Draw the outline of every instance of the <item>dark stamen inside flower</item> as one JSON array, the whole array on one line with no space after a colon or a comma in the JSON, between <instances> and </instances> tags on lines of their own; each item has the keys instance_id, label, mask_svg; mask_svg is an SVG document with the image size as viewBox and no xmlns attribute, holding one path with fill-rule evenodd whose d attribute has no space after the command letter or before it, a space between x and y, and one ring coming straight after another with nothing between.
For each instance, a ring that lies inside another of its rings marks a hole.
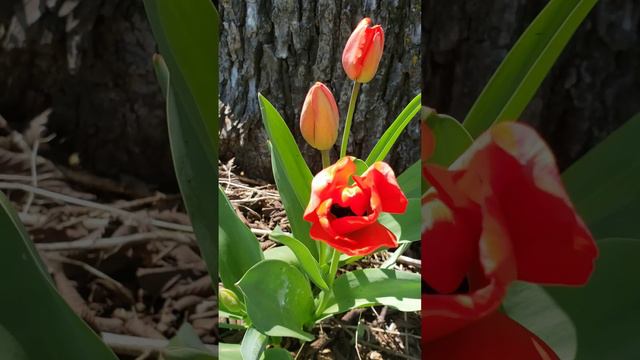
<instances>
[{"instance_id":1,"label":"dark stamen inside flower","mask_svg":"<svg viewBox=\"0 0 640 360\"><path fill-rule=\"evenodd\" d=\"M467 278L464 278L463 280L457 289L451 294L465 294L469 293L470 289L469 282ZM427 282L423 280L422 283L422 292L426 294L430 294L434 295L437 294L441 294L438 292L430 286Z\"/></svg>"},{"instance_id":2,"label":"dark stamen inside flower","mask_svg":"<svg viewBox=\"0 0 640 360\"><path fill-rule=\"evenodd\" d=\"M358 215L354 213L350 207L342 207L338 205L334 204L331 207L330 211L336 218L340 218L350 216L356 216Z\"/></svg>"}]
</instances>

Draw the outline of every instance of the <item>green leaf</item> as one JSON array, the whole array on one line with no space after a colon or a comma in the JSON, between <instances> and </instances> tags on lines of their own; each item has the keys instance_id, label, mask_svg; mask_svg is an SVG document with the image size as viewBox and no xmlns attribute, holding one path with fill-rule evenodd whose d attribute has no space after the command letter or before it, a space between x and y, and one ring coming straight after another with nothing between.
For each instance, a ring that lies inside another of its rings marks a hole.
<instances>
[{"instance_id":1,"label":"green leaf","mask_svg":"<svg viewBox=\"0 0 640 360\"><path fill-rule=\"evenodd\" d=\"M358 175L362 175L369 167L369 165L364 161L360 159L357 158L353 160L356 167L356 171L355 174Z\"/></svg>"},{"instance_id":2,"label":"green leaf","mask_svg":"<svg viewBox=\"0 0 640 360\"><path fill-rule=\"evenodd\" d=\"M198 141L212 166L205 168L215 172L217 168L218 127L218 89L218 58L219 16L212 2L208 0L175 1L171 0L144 0L146 13L159 48L168 65L169 71L172 75L173 86L180 103L184 105L186 113L185 120L191 122L191 126L195 129Z\"/></svg>"},{"instance_id":3,"label":"green leaf","mask_svg":"<svg viewBox=\"0 0 640 360\"><path fill-rule=\"evenodd\" d=\"M428 114L426 120L427 125L433 132L435 140L436 146L435 150L428 162L447 167L453 163L457 158L461 156L464 152L472 143L473 139L462 125L457 120L450 116L442 114L437 114L434 110L428 109Z\"/></svg>"},{"instance_id":4,"label":"green leaf","mask_svg":"<svg viewBox=\"0 0 640 360\"><path fill-rule=\"evenodd\" d=\"M578 212L582 217L596 238L619 237L640 238L640 223L637 218L640 212L640 155L640 113L613 133L605 140L580 159L563 173L563 178L568 192Z\"/></svg>"},{"instance_id":5,"label":"green leaf","mask_svg":"<svg viewBox=\"0 0 640 360\"><path fill-rule=\"evenodd\" d=\"M218 227L220 254L220 266L219 271L221 279L225 288L236 291L236 282L242 278L249 269L259 262L263 260L264 257L256 238L249 229L237 216L233 207L220 187L218 187L218 209L220 218L225 220L219 222Z\"/></svg>"},{"instance_id":6,"label":"green leaf","mask_svg":"<svg viewBox=\"0 0 640 360\"><path fill-rule=\"evenodd\" d=\"M274 176L284 206L292 227L293 234L308 247L314 257L319 258L318 250L321 246L309 237L310 225L302 219L303 212L307 205L310 198L311 190L312 174L303 158L292 134L280 114L266 98L259 94L259 102L264 125L270 140Z\"/></svg>"},{"instance_id":7,"label":"green leaf","mask_svg":"<svg viewBox=\"0 0 640 360\"><path fill-rule=\"evenodd\" d=\"M285 168L279 155L275 152L273 146L269 144L271 155L273 172L275 181L293 233L308 249L315 258L318 259L318 247L313 239L310 238L310 228L311 224L303 219L303 216L306 205L299 202L291 183L287 177Z\"/></svg>"},{"instance_id":8,"label":"green leaf","mask_svg":"<svg viewBox=\"0 0 640 360\"><path fill-rule=\"evenodd\" d=\"M220 359L229 360L244 360L241 353L239 344L233 344L221 343L219 346L219 355Z\"/></svg>"},{"instance_id":9,"label":"green leaf","mask_svg":"<svg viewBox=\"0 0 640 360\"><path fill-rule=\"evenodd\" d=\"M615 238L601 240L598 244L600 252L593 275L586 286L577 288L563 287L550 287L546 289L571 318L577 328L578 350L577 359L583 360L618 359L632 359L637 357L640 340L640 289L636 278L640 272L640 239L629 239Z\"/></svg>"},{"instance_id":10,"label":"green leaf","mask_svg":"<svg viewBox=\"0 0 640 360\"><path fill-rule=\"evenodd\" d=\"M26 354L16 339L0 324L0 349L2 349L3 357L4 355L7 359L16 360L29 360Z\"/></svg>"},{"instance_id":11,"label":"green leaf","mask_svg":"<svg viewBox=\"0 0 640 360\"><path fill-rule=\"evenodd\" d=\"M378 219L379 223L388 228L396 237L400 241L404 240L409 241L418 241L421 237L421 198L409 198L406 211L402 214L396 214L384 213L380 215Z\"/></svg>"},{"instance_id":12,"label":"green leaf","mask_svg":"<svg viewBox=\"0 0 640 360\"><path fill-rule=\"evenodd\" d=\"M496 121L517 120L532 98L549 71L578 27L598 0L551 0L540 13L518 40L494 74L472 107L464 122L464 126L474 138L478 136Z\"/></svg>"},{"instance_id":13,"label":"green leaf","mask_svg":"<svg viewBox=\"0 0 640 360\"><path fill-rule=\"evenodd\" d=\"M189 323L184 323L180 328L176 336L172 339L167 347L163 351L163 357L167 360L216 360L219 358L210 352L204 345L195 331Z\"/></svg>"},{"instance_id":14,"label":"green leaf","mask_svg":"<svg viewBox=\"0 0 640 360\"><path fill-rule=\"evenodd\" d=\"M560 359L575 359L577 351L577 339L576 330L570 318L541 286L520 282L511 284L502 305L506 314L542 339L548 345L553 349Z\"/></svg>"},{"instance_id":15,"label":"green leaf","mask_svg":"<svg viewBox=\"0 0 640 360\"><path fill-rule=\"evenodd\" d=\"M407 198L417 198L421 196L422 188L422 162L419 160L413 164L397 177L398 183Z\"/></svg>"},{"instance_id":16,"label":"green leaf","mask_svg":"<svg viewBox=\"0 0 640 360\"><path fill-rule=\"evenodd\" d=\"M23 352L27 359L80 360L90 359L103 360L117 360L116 356L102 343L97 335L78 317L74 313L59 295L45 267L12 206L0 191L0 274L2 282L2 289L0 297L0 340L2 355L11 348L14 353Z\"/></svg>"},{"instance_id":17,"label":"green leaf","mask_svg":"<svg viewBox=\"0 0 640 360\"><path fill-rule=\"evenodd\" d=\"M311 322L314 310L314 303L310 285L305 277L296 267L279 260L264 260L251 268L237 284L244 295L248 314L254 327L263 334L271 336L281 336L294 337L306 341L312 340L313 336L303 330L303 326Z\"/></svg>"},{"instance_id":18,"label":"green leaf","mask_svg":"<svg viewBox=\"0 0 640 360\"><path fill-rule=\"evenodd\" d=\"M421 275L414 273L381 269L365 269L352 271L342 275L336 279L333 288L333 294L329 299L323 313L323 317L333 314L345 312L352 309L377 305L386 305L405 312L420 311L421 307Z\"/></svg>"},{"instance_id":19,"label":"green leaf","mask_svg":"<svg viewBox=\"0 0 640 360\"><path fill-rule=\"evenodd\" d=\"M301 265L298 259L294 253L289 247L285 246L278 246L271 248L264 251L264 255L265 259L270 260L280 260L290 264L301 268Z\"/></svg>"},{"instance_id":20,"label":"green leaf","mask_svg":"<svg viewBox=\"0 0 640 360\"><path fill-rule=\"evenodd\" d=\"M216 193L213 184L217 184L217 167L211 165L206 156L203 144L198 141L197 128L193 126L194 122L188 120L190 114L177 95L166 64L160 56L155 56L154 61L157 77L167 97L167 119L170 143L175 171L183 199L193 225L197 241L208 268L209 273L215 283L217 282L218 260L218 245L215 226L216 206Z\"/></svg>"},{"instance_id":21,"label":"green leaf","mask_svg":"<svg viewBox=\"0 0 640 360\"><path fill-rule=\"evenodd\" d=\"M403 110L384 133L374 147L365 161L369 166L378 161L383 161L395 143L398 138L409 123L418 113L421 107L421 94L418 94Z\"/></svg>"},{"instance_id":22,"label":"green leaf","mask_svg":"<svg viewBox=\"0 0 640 360\"><path fill-rule=\"evenodd\" d=\"M282 117L268 100L259 93L259 99L262 116L263 121L274 151L280 160L283 167L283 177L289 181L299 203L304 208L310 199L312 175L296 143L294 138Z\"/></svg>"},{"instance_id":23,"label":"green leaf","mask_svg":"<svg viewBox=\"0 0 640 360\"><path fill-rule=\"evenodd\" d=\"M296 256L302 268L308 275L311 280L320 288L328 291L329 290L328 286L323 278L319 265L310 252L307 247L294 237L281 231L282 230L278 227L269 234L270 238L285 245L291 249Z\"/></svg>"},{"instance_id":24,"label":"green leaf","mask_svg":"<svg viewBox=\"0 0 640 360\"><path fill-rule=\"evenodd\" d=\"M293 360L293 358L290 353L286 350L282 348L270 348L272 349L268 349L265 353L265 360Z\"/></svg>"},{"instance_id":25,"label":"green leaf","mask_svg":"<svg viewBox=\"0 0 640 360\"><path fill-rule=\"evenodd\" d=\"M268 337L257 330L253 328L249 328L245 333L241 345L240 351L242 355L242 359L247 360L259 360L261 357L265 349L268 342Z\"/></svg>"}]
</instances>

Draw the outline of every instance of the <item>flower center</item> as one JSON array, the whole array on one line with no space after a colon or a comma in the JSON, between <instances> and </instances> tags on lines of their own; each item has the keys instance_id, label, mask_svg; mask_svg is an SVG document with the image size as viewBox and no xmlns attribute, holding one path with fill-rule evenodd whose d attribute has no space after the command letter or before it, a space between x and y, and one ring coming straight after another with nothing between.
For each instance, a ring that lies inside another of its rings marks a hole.
<instances>
[{"instance_id":1,"label":"flower center","mask_svg":"<svg viewBox=\"0 0 640 360\"><path fill-rule=\"evenodd\" d=\"M336 204L331 205L330 213L333 214L336 218L340 218L350 216L356 216L358 215L354 213L350 207L342 207Z\"/></svg>"},{"instance_id":2,"label":"flower center","mask_svg":"<svg viewBox=\"0 0 640 360\"><path fill-rule=\"evenodd\" d=\"M469 282L467 278L465 277L459 286L454 292L450 294L445 295L465 294L469 293L470 289ZM443 295L445 294L441 294L431 287L426 281L422 280L422 292L426 294L435 295Z\"/></svg>"}]
</instances>

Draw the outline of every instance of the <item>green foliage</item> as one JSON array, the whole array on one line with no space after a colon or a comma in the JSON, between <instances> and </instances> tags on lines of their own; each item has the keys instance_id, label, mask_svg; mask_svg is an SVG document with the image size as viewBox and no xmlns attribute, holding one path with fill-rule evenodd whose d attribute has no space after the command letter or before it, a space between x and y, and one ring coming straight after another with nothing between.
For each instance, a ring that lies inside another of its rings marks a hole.
<instances>
[{"instance_id":1,"label":"green foliage","mask_svg":"<svg viewBox=\"0 0 640 360\"><path fill-rule=\"evenodd\" d=\"M315 284L320 288L324 290L329 290L328 286L323 278L320 266L316 260L315 260L307 247L294 237L281 231L279 227L270 233L270 238L285 245L291 249L295 255L301 267Z\"/></svg>"},{"instance_id":2,"label":"green foliage","mask_svg":"<svg viewBox=\"0 0 640 360\"><path fill-rule=\"evenodd\" d=\"M159 81L167 99L167 117L172 155L177 178L186 207L192 221L196 237L211 277L217 282L218 256L218 244L216 240L215 221L210 221L216 217L216 192L211 184L217 184L217 102L210 99L217 99L218 89L218 30L219 18L216 10L209 0L197 0L177 2L169 0L144 0L145 8L155 37L163 57L154 56L154 64Z\"/></svg>"},{"instance_id":3,"label":"green foliage","mask_svg":"<svg viewBox=\"0 0 640 360\"><path fill-rule=\"evenodd\" d=\"M574 359L577 352L577 339L576 330L573 323L567 314L558 305L548 293L540 286L521 282L517 282L510 285L507 295L502 305L505 313L539 337L554 350L561 359Z\"/></svg>"},{"instance_id":4,"label":"green foliage","mask_svg":"<svg viewBox=\"0 0 640 360\"><path fill-rule=\"evenodd\" d=\"M92 359L101 360L116 360L116 356L102 343L97 335L78 317L74 313L59 295L47 271L23 226L8 200L0 193L0 269L3 288L0 297L0 348L4 357L10 352L25 359L78 360Z\"/></svg>"},{"instance_id":5,"label":"green foliage","mask_svg":"<svg viewBox=\"0 0 640 360\"><path fill-rule=\"evenodd\" d=\"M421 94L418 94L403 110L381 137L378 141L365 161L369 166L378 161L383 161L397 140L411 120L417 115L420 110L421 104Z\"/></svg>"},{"instance_id":6,"label":"green foliage","mask_svg":"<svg viewBox=\"0 0 640 360\"><path fill-rule=\"evenodd\" d=\"M259 360L262 356L265 349L268 343L268 337L252 327L246 330L240 347L240 351L242 355L242 359L247 360Z\"/></svg>"},{"instance_id":7,"label":"green foliage","mask_svg":"<svg viewBox=\"0 0 640 360\"><path fill-rule=\"evenodd\" d=\"M314 307L313 296L309 282L301 272L294 266L279 260L264 260L247 271L241 280L237 284L244 295L248 315L255 329L266 335L273 336L283 336L294 337L306 341L312 340L314 336L302 330L304 326L312 322Z\"/></svg>"},{"instance_id":8,"label":"green foliage","mask_svg":"<svg viewBox=\"0 0 640 360\"><path fill-rule=\"evenodd\" d=\"M189 115L184 106L176 96L167 67L161 56L154 56L154 62L156 73L167 100L167 117L169 136L175 171L184 201L192 221L198 242L212 278L217 282L217 272L218 250L215 224L210 220L211 214L216 214L216 194L212 184L217 183L217 173L211 170L201 143L197 141L196 130L188 119Z\"/></svg>"},{"instance_id":9,"label":"green foliage","mask_svg":"<svg viewBox=\"0 0 640 360\"><path fill-rule=\"evenodd\" d=\"M421 275L414 273L381 269L363 269L346 273L336 279L333 286L333 293L322 313L324 317L333 314L347 311L356 308L378 305L386 305L405 312L417 311L421 310Z\"/></svg>"},{"instance_id":10,"label":"green foliage","mask_svg":"<svg viewBox=\"0 0 640 360\"><path fill-rule=\"evenodd\" d=\"M435 138L435 150L427 162L445 166L449 166L469 148L473 140L463 125L451 116L439 114L432 110L428 110L426 121L427 125L432 131Z\"/></svg>"},{"instance_id":11,"label":"green foliage","mask_svg":"<svg viewBox=\"0 0 640 360\"><path fill-rule=\"evenodd\" d=\"M270 139L274 177L284 206L291 223L294 236L303 243L316 258L320 259L318 250L322 247L309 237L309 224L302 219L302 215L310 198L312 175L296 143L294 138L282 117L269 101L259 94L259 101L262 114L262 119Z\"/></svg>"},{"instance_id":12,"label":"green foliage","mask_svg":"<svg viewBox=\"0 0 640 360\"><path fill-rule=\"evenodd\" d=\"M637 258L640 253L640 239L611 238L598 241L600 253L594 273L586 286L577 288L561 287L546 288L547 290L576 324L578 343L578 353L576 359L580 360L621 359L631 359L637 356L640 339L639 325L640 321L640 291L636 279L640 271L640 263Z\"/></svg>"},{"instance_id":13,"label":"green foliage","mask_svg":"<svg viewBox=\"0 0 640 360\"><path fill-rule=\"evenodd\" d=\"M188 323L184 323L180 328L176 336L172 339L167 347L162 352L164 360L216 360L219 358L210 352L201 341L194 329Z\"/></svg>"},{"instance_id":14,"label":"green foliage","mask_svg":"<svg viewBox=\"0 0 640 360\"><path fill-rule=\"evenodd\" d=\"M465 127L474 138L483 132L492 124L498 121L517 120L535 94L540 85L578 27L598 0L551 0L522 35L510 51L490 80L472 107L464 122Z\"/></svg>"},{"instance_id":15,"label":"green foliage","mask_svg":"<svg viewBox=\"0 0 640 360\"><path fill-rule=\"evenodd\" d=\"M235 284L239 280L244 276L245 272L257 263L263 260L264 257L257 240L246 225L238 218L233 207L220 187L218 187L218 211L221 218L226 220L218 223L218 231L220 254L220 277L225 288L235 291L237 291Z\"/></svg>"},{"instance_id":16,"label":"green foliage","mask_svg":"<svg viewBox=\"0 0 640 360\"><path fill-rule=\"evenodd\" d=\"M637 218L640 213L640 158L640 114L634 117L565 171L563 177L568 192L578 212L587 224L596 238L623 237L640 238L640 223Z\"/></svg>"}]
</instances>

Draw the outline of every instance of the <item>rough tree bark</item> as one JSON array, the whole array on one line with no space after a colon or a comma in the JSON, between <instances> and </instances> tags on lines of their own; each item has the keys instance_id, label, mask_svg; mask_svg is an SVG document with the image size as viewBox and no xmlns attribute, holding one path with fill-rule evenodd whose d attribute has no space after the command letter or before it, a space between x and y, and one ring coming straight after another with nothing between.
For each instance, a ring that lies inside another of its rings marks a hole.
<instances>
[{"instance_id":1,"label":"rough tree bark","mask_svg":"<svg viewBox=\"0 0 640 360\"><path fill-rule=\"evenodd\" d=\"M53 154L63 163L71 153L79 153L82 167L100 174L127 179L131 177L141 178L152 184L172 186L175 182L168 144L163 101L150 60L156 49L154 40L144 12L142 0L2 0L0 7L0 113L16 127L26 126L28 121L46 108L52 107L48 128L58 135L51 145Z\"/></svg>"},{"instance_id":2,"label":"rough tree bark","mask_svg":"<svg viewBox=\"0 0 640 360\"><path fill-rule=\"evenodd\" d=\"M532 102L524 113L522 119L536 126L550 143L556 154L561 167L566 167L640 110L640 3L635 0L601 0L579 29ZM423 61L426 103L443 113L448 113L462 120L488 80L513 44L547 2L546 0L510 0L454 1L426 0L423 9L425 19Z\"/></svg>"},{"instance_id":3,"label":"rough tree bark","mask_svg":"<svg viewBox=\"0 0 640 360\"><path fill-rule=\"evenodd\" d=\"M309 87L316 81L324 82L333 90L344 122L352 84L343 71L341 63L342 49L349 35L359 20L366 15L384 26L385 34L385 51L376 79L363 86L354 120L348 153L364 158L383 132L412 98L419 93L421 76L420 63L421 3L415 0L376 1L366 0L322 0L304 1L282 0L224 0L219 3L222 22L220 53L220 97L222 126L221 141L221 156L227 159L235 156L235 163L251 175L266 178L271 178L270 156L257 102L257 93L265 95L282 114L307 159L312 161L314 171L320 167L320 155L302 140L298 127L298 119L304 98ZM419 158L419 138L418 123L413 121L390 155L390 161L399 171ZM333 159L337 157L338 145L333 152Z\"/></svg>"}]
</instances>

